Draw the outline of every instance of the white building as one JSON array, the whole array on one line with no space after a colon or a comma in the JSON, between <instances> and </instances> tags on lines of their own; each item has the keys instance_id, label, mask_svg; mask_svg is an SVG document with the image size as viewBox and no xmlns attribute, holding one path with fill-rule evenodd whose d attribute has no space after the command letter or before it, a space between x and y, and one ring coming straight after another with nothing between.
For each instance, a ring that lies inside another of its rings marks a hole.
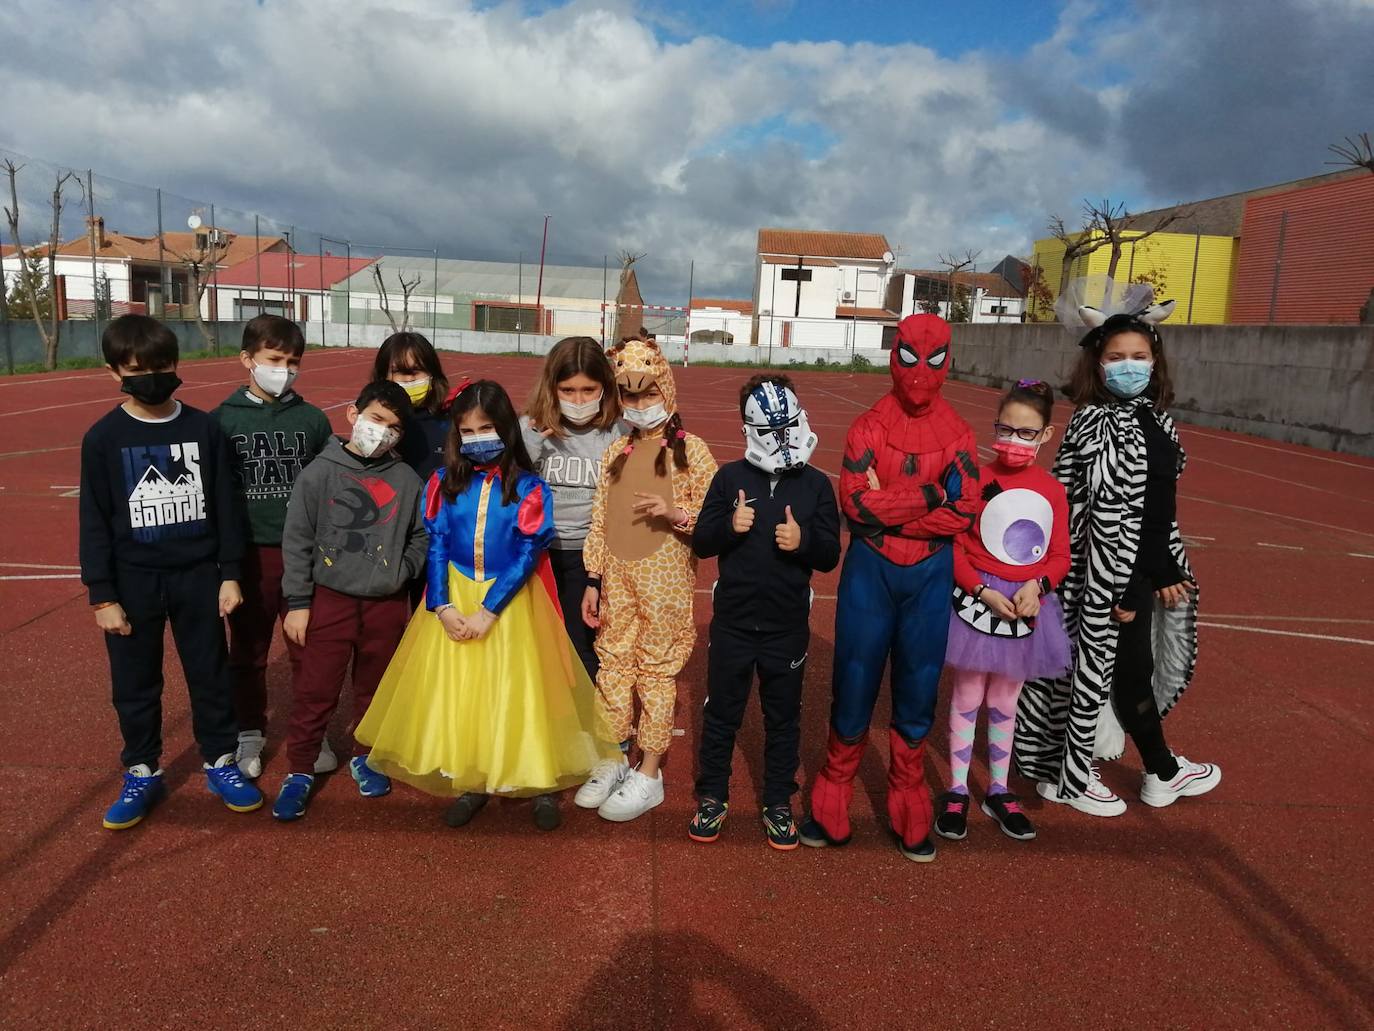
<instances>
[{"instance_id":1,"label":"white building","mask_svg":"<svg viewBox=\"0 0 1374 1031\"><path fill-rule=\"evenodd\" d=\"M753 343L761 347L829 347L846 349L890 347L899 314L885 305L895 257L884 236L875 234L763 228L759 230L754 298Z\"/></svg>"},{"instance_id":2,"label":"white building","mask_svg":"<svg viewBox=\"0 0 1374 1031\"><path fill-rule=\"evenodd\" d=\"M1020 322L1025 302L1022 291L999 274L963 271L955 274L954 285L956 293L961 292L969 307L969 323ZM949 274L942 270L898 270L891 278L887 303L903 317L926 310L921 305L922 299L934 304L940 316L949 320L951 307Z\"/></svg>"},{"instance_id":3,"label":"white building","mask_svg":"<svg viewBox=\"0 0 1374 1031\"><path fill-rule=\"evenodd\" d=\"M280 315L303 323L333 320L332 290L352 275L365 271L373 262L373 258L269 252L248 259L216 273L213 281L214 307L224 320L245 321L264 313ZM208 292L204 307L211 304Z\"/></svg>"},{"instance_id":4,"label":"white building","mask_svg":"<svg viewBox=\"0 0 1374 1031\"><path fill-rule=\"evenodd\" d=\"M690 344L748 344L753 330L753 303L747 300L731 299L692 298L690 308Z\"/></svg>"}]
</instances>

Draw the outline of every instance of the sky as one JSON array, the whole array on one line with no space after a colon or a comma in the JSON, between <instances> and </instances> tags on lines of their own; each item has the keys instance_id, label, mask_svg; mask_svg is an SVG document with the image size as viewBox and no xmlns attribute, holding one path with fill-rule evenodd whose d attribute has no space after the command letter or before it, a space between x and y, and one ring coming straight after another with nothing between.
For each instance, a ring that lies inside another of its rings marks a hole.
<instances>
[{"instance_id":1,"label":"sky","mask_svg":"<svg viewBox=\"0 0 1374 1031\"><path fill-rule=\"evenodd\" d=\"M671 304L693 295L748 296L757 229L772 226L884 233L905 266L930 266L940 253L979 251L981 265L1028 251L1053 213L1074 221L1085 198L1123 200L1135 211L1327 172L1328 144L1374 127L1374 67L1357 41L1374 39L1374 0L1075 0L855 2L851 0L603 0L471 2L456 0L223 0L219 3L8 0L0 8L0 149L26 157L25 202L50 188L49 163L95 170L95 204L113 229L151 233L157 226L153 187L163 188L166 228L182 228L187 213L215 203L216 222L240 230L295 226L299 250L438 249L442 256L537 261L546 213L550 263L599 263L623 250L645 255L638 267L652 301Z\"/></svg>"}]
</instances>

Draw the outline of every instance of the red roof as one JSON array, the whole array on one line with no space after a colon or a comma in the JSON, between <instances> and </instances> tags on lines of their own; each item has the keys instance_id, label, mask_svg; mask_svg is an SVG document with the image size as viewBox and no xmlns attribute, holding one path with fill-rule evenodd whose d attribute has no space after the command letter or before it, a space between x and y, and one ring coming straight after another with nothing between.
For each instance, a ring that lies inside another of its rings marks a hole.
<instances>
[{"instance_id":1,"label":"red roof","mask_svg":"<svg viewBox=\"0 0 1374 1031\"><path fill-rule=\"evenodd\" d=\"M758 234L758 254L818 256L837 258L852 258L881 260L892 251L884 236L877 234L767 228L761 228Z\"/></svg>"},{"instance_id":2,"label":"red roof","mask_svg":"<svg viewBox=\"0 0 1374 1031\"><path fill-rule=\"evenodd\" d=\"M753 314L753 303L748 300L730 299L692 298L691 305L691 310L710 309L719 309L734 312L745 315Z\"/></svg>"},{"instance_id":3,"label":"red roof","mask_svg":"<svg viewBox=\"0 0 1374 1031\"><path fill-rule=\"evenodd\" d=\"M260 273L262 287L310 291L323 291L365 269L376 260L371 257L324 256L305 254L263 253L260 260L249 258L218 272L216 278L218 286L258 286Z\"/></svg>"}]
</instances>

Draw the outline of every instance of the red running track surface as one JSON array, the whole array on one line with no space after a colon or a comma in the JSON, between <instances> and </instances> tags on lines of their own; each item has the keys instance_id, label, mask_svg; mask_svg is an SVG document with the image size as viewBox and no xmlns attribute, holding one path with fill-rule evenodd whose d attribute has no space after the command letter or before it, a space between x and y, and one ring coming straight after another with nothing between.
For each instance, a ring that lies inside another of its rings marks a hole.
<instances>
[{"instance_id":1,"label":"red running track surface","mask_svg":"<svg viewBox=\"0 0 1374 1031\"><path fill-rule=\"evenodd\" d=\"M565 827L545 836L532 827L527 803L494 803L461 833L440 823L441 803L402 787L382 800L361 799L346 775L328 778L301 824L276 826L266 811L234 816L204 793L179 670L170 662L165 700L167 800L142 827L115 835L99 819L118 789L118 742L102 645L75 575L78 447L83 431L119 397L104 371L77 371L0 380L0 798L5 832L0 849L0 1023L7 1027L723 1027L972 1026L1368 1027L1374 1022L1370 784L1374 779L1369 667L1374 657L1374 612L1360 607L1374 585L1374 462L1184 426L1193 465L1182 483L1181 516L1204 592L1201 668L1192 691L1166 723L1171 743L1186 756L1221 763L1226 778L1214 794L1156 811L1134 802L1139 775L1133 752L1103 774L1132 804L1124 818L1103 821L1044 804L1021 784L1040 838L1017 844L976 812L966 841L941 844L937 863L919 867L899 857L884 828L884 735L862 765L852 844L844 850L775 852L765 846L754 800L762 768L760 715L751 710L740 738L730 822L718 844L697 846L686 838L704 669L704 638L683 677L666 804L630 826L614 826L564 803ZM885 376L802 372L795 377L822 443L815 464L834 473L848 422L887 389ZM699 368L678 372L685 421L725 460L742 454L735 396L747 370ZM809 781L823 755L832 647L834 576L820 577L805 701L802 780ZM367 373L371 352L310 352L299 387L337 423ZM244 378L234 359L183 365L182 400L209 409ZM521 400L539 368L532 360L446 355L449 370L498 378ZM280 747L289 687L283 654L274 653L271 741L263 788L273 794L285 769ZM946 393L987 440L996 393L952 382ZM931 779L947 774L943 719L932 735ZM697 619L704 637L713 564L702 564Z\"/></svg>"}]
</instances>

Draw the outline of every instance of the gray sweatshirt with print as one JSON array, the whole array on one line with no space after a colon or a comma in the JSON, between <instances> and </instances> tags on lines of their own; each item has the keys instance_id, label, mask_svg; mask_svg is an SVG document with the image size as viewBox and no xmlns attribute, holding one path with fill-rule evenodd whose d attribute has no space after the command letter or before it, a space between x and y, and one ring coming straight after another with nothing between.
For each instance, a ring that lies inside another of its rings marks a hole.
<instances>
[{"instance_id":1,"label":"gray sweatshirt with print","mask_svg":"<svg viewBox=\"0 0 1374 1031\"><path fill-rule=\"evenodd\" d=\"M554 520L556 537L551 547L562 550L581 550L590 525L594 496L600 479L602 458L611 444L629 432L628 426L619 422L610 429L566 427L564 436L545 436L531 426L528 417L521 417L521 427L525 444L537 473L551 487L554 503Z\"/></svg>"},{"instance_id":2,"label":"gray sweatshirt with print","mask_svg":"<svg viewBox=\"0 0 1374 1031\"><path fill-rule=\"evenodd\" d=\"M353 597L380 598L397 593L424 570L429 536L423 527L423 485L416 473L392 452L379 459L363 459L346 449L338 438L332 436L318 457L298 473L287 509L283 535L283 592L292 610L310 607L316 584Z\"/></svg>"}]
</instances>

